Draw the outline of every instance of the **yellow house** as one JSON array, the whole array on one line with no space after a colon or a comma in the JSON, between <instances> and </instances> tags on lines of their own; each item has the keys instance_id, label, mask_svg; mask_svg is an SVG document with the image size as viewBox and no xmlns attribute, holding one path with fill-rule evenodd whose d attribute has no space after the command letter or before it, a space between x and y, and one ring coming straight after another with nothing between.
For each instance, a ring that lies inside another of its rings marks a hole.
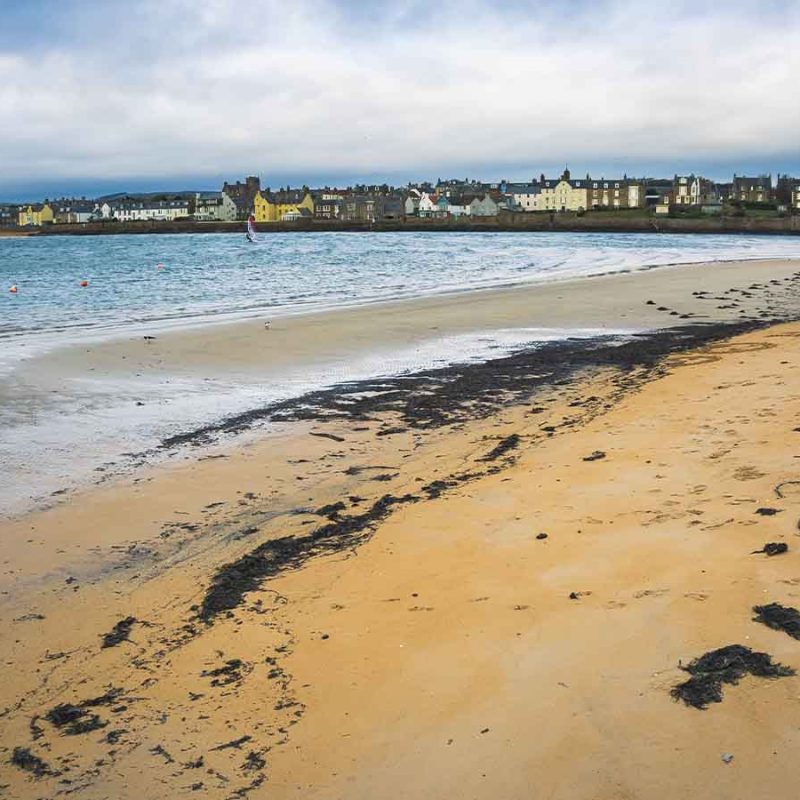
<instances>
[{"instance_id":1,"label":"yellow house","mask_svg":"<svg viewBox=\"0 0 800 800\"><path fill-rule=\"evenodd\" d=\"M18 226L40 226L41 225L54 222L54 214L53 210L47 202L43 204L35 204L19 209L18 214Z\"/></svg>"},{"instance_id":2,"label":"yellow house","mask_svg":"<svg viewBox=\"0 0 800 800\"><path fill-rule=\"evenodd\" d=\"M276 193L267 191L256 193L254 200L254 214L256 222L275 222L287 219L295 219L307 215L314 216L314 200L309 192L289 190Z\"/></svg>"}]
</instances>

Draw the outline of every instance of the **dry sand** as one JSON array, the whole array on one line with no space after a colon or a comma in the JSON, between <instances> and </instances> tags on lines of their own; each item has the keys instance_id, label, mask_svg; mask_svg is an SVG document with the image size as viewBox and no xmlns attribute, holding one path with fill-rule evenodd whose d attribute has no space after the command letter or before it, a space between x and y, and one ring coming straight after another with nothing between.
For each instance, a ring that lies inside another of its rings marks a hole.
<instances>
[{"instance_id":1,"label":"dry sand","mask_svg":"<svg viewBox=\"0 0 800 800\"><path fill-rule=\"evenodd\" d=\"M680 796L689 800L794 796L800 778L796 753L800 678L744 678L703 711L675 702L669 691L688 676L678 666L725 644L744 644L800 671L800 642L753 621L752 606L774 601L797 606L800 577L796 548L800 499L800 481L800 323L759 330L666 358L666 370L602 368L483 418L430 430L375 436L392 421L296 423L257 444L143 473L131 481L78 494L58 506L0 525L0 636L5 670L0 693L0 785L10 798L52 797L63 791L89 798L237 797L308 798L644 798ZM358 520L386 494L402 499L371 526L355 526L347 547L311 558L260 583L234 604L202 619L216 570L276 541L289 547L330 521L320 507L343 500L345 506L329 523ZM131 616L129 639L103 649L103 635ZM788 554L771 557L751 553L769 541L788 543ZM510 449L487 461L487 454L504 441Z\"/></svg>"}]
</instances>

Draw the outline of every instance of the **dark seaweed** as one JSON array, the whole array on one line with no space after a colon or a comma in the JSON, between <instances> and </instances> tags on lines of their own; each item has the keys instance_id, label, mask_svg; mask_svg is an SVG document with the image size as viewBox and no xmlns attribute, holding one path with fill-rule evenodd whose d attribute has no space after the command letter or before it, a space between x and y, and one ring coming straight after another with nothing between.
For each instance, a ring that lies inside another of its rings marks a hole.
<instances>
[{"instance_id":1,"label":"dark seaweed","mask_svg":"<svg viewBox=\"0 0 800 800\"><path fill-rule=\"evenodd\" d=\"M756 606L752 609L756 614L753 620L759 622L774 630L783 631L793 638L800 639L800 613L795 609L791 607L786 607L776 603L772 603L764 606Z\"/></svg>"},{"instance_id":2,"label":"dark seaweed","mask_svg":"<svg viewBox=\"0 0 800 800\"><path fill-rule=\"evenodd\" d=\"M75 721L64 729L65 735L81 735L106 727L109 723L103 720L96 714L92 713L86 715Z\"/></svg>"},{"instance_id":3,"label":"dark seaweed","mask_svg":"<svg viewBox=\"0 0 800 800\"><path fill-rule=\"evenodd\" d=\"M788 551L788 544L781 542L768 542L760 549L752 552L751 554L758 554L763 553L769 556L773 556L785 553Z\"/></svg>"},{"instance_id":4,"label":"dark seaweed","mask_svg":"<svg viewBox=\"0 0 800 800\"><path fill-rule=\"evenodd\" d=\"M334 518L338 516L339 512L346 510L346 504L340 500L339 502L328 504L317 509L315 513L319 516Z\"/></svg>"},{"instance_id":5,"label":"dark seaweed","mask_svg":"<svg viewBox=\"0 0 800 800\"><path fill-rule=\"evenodd\" d=\"M376 414L393 413L410 429L434 428L488 416L501 406L527 400L537 389L567 382L579 372L594 367L617 367L625 373L637 367L652 368L665 356L767 326L770 320L732 323L697 323L633 336L624 342L612 337L554 342L481 363L453 365L406 375L385 377L342 384L231 416L213 424L163 439L159 447L167 448L208 443L221 435L239 433L267 421L329 421L337 418L358 422L374 419Z\"/></svg>"},{"instance_id":6,"label":"dark seaweed","mask_svg":"<svg viewBox=\"0 0 800 800\"><path fill-rule=\"evenodd\" d=\"M266 765L266 761L260 754L255 751L251 751L246 758L242 768L245 772L262 770Z\"/></svg>"},{"instance_id":7,"label":"dark seaweed","mask_svg":"<svg viewBox=\"0 0 800 800\"><path fill-rule=\"evenodd\" d=\"M212 677L211 686L224 686L238 682L243 678L242 671L248 666L240 659L230 659L221 667L210 670L205 670L201 672L201 677Z\"/></svg>"},{"instance_id":8,"label":"dark seaweed","mask_svg":"<svg viewBox=\"0 0 800 800\"><path fill-rule=\"evenodd\" d=\"M303 536L286 536L265 542L236 561L222 567L215 575L201 605L198 616L207 623L220 613L236 608L243 600L244 595L258 588L264 580L285 570L297 568L313 556L349 549L365 540L374 531L374 526L392 513L394 506L417 501L417 497L408 494L401 497L386 495L377 500L365 513L341 516Z\"/></svg>"},{"instance_id":9,"label":"dark seaweed","mask_svg":"<svg viewBox=\"0 0 800 800\"><path fill-rule=\"evenodd\" d=\"M122 689L116 688L110 690L103 695L85 700L78 704L63 703L54 707L44 715L44 718L66 735L81 735L106 726L107 722L102 720L97 714L89 713L87 709L113 704L121 693Z\"/></svg>"},{"instance_id":10,"label":"dark seaweed","mask_svg":"<svg viewBox=\"0 0 800 800\"><path fill-rule=\"evenodd\" d=\"M86 713L84 707L68 704L59 704L52 709L45 715L45 719L52 723L55 727L59 728L75 721Z\"/></svg>"},{"instance_id":11,"label":"dark seaweed","mask_svg":"<svg viewBox=\"0 0 800 800\"><path fill-rule=\"evenodd\" d=\"M476 460L484 462L496 460L507 453L508 451L518 448L520 441L520 436L515 433L503 439L487 454Z\"/></svg>"},{"instance_id":12,"label":"dark seaweed","mask_svg":"<svg viewBox=\"0 0 800 800\"><path fill-rule=\"evenodd\" d=\"M721 702L723 695L722 688L723 684L737 684L741 678L749 674L759 677L768 678L784 677L794 675L796 671L779 663L774 663L767 653L755 652L744 646L734 644L707 653L681 668L692 676L689 679L673 688L670 693L674 699L694 708L706 709L710 703Z\"/></svg>"},{"instance_id":13,"label":"dark seaweed","mask_svg":"<svg viewBox=\"0 0 800 800\"><path fill-rule=\"evenodd\" d=\"M124 641L128 641L132 627L137 621L135 617L129 616L117 622L109 633L104 634L101 648L108 648L116 646Z\"/></svg>"},{"instance_id":14,"label":"dark seaweed","mask_svg":"<svg viewBox=\"0 0 800 800\"><path fill-rule=\"evenodd\" d=\"M239 749L253 737L249 735L245 735L239 738L222 744L211 748L212 751L220 751L228 749Z\"/></svg>"},{"instance_id":15,"label":"dark seaweed","mask_svg":"<svg viewBox=\"0 0 800 800\"><path fill-rule=\"evenodd\" d=\"M19 747L15 747L10 762L18 768L30 773L35 777L39 778L54 774L47 763L33 753L27 748Z\"/></svg>"}]
</instances>

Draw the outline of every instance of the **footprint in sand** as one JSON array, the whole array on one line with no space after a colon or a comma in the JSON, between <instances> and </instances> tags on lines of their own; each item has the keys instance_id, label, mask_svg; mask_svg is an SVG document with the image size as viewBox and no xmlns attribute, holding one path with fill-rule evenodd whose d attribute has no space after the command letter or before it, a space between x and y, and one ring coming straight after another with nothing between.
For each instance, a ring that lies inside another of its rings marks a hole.
<instances>
[{"instance_id":1,"label":"footprint in sand","mask_svg":"<svg viewBox=\"0 0 800 800\"><path fill-rule=\"evenodd\" d=\"M662 588L658 589L649 589L641 590L634 592L633 597L636 599L641 599L647 597L655 597L662 596L670 591L668 588Z\"/></svg>"},{"instance_id":2,"label":"footprint in sand","mask_svg":"<svg viewBox=\"0 0 800 800\"><path fill-rule=\"evenodd\" d=\"M737 480L742 481L755 480L765 476L765 473L761 472L754 467L750 466L744 466L734 470L733 477Z\"/></svg>"}]
</instances>

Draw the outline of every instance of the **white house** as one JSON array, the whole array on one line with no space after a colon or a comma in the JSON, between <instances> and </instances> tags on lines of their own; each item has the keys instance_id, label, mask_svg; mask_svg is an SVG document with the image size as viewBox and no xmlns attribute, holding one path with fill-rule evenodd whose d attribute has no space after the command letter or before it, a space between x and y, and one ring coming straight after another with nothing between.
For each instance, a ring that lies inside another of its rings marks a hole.
<instances>
[{"instance_id":1,"label":"white house","mask_svg":"<svg viewBox=\"0 0 800 800\"><path fill-rule=\"evenodd\" d=\"M206 193L197 193L195 201L194 219L201 222L224 221L235 221L237 217L237 207L229 195L223 192L208 192Z\"/></svg>"},{"instance_id":2,"label":"white house","mask_svg":"<svg viewBox=\"0 0 800 800\"><path fill-rule=\"evenodd\" d=\"M462 216L471 214L472 208L470 204L448 202L447 212L452 216Z\"/></svg>"},{"instance_id":3,"label":"white house","mask_svg":"<svg viewBox=\"0 0 800 800\"><path fill-rule=\"evenodd\" d=\"M112 207L112 216L122 222L139 221L159 221L170 222L180 218L187 218L189 214L189 202L185 197L171 200L152 200L148 199L134 200L128 199L114 203Z\"/></svg>"},{"instance_id":4,"label":"white house","mask_svg":"<svg viewBox=\"0 0 800 800\"><path fill-rule=\"evenodd\" d=\"M470 204L470 215L477 217L493 217L498 215L499 207L497 203L487 194L481 199L475 197Z\"/></svg>"},{"instance_id":5,"label":"white house","mask_svg":"<svg viewBox=\"0 0 800 800\"><path fill-rule=\"evenodd\" d=\"M421 195L418 189L412 188L405 200L404 205L404 211L406 216L414 216L418 214Z\"/></svg>"},{"instance_id":6,"label":"white house","mask_svg":"<svg viewBox=\"0 0 800 800\"><path fill-rule=\"evenodd\" d=\"M439 209L436 201L426 192L421 194L418 207L418 212L420 217L427 217L434 216Z\"/></svg>"}]
</instances>

